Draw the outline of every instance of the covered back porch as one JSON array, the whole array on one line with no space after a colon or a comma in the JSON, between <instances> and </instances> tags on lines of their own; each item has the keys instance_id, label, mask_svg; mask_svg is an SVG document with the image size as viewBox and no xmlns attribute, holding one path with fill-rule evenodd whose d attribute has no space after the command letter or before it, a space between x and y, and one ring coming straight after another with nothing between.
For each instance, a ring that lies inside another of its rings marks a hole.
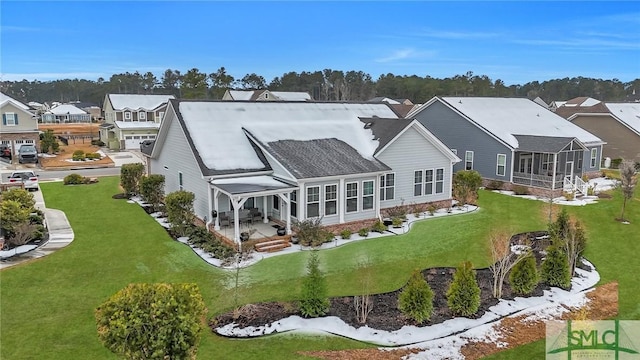
<instances>
[{"instance_id":1,"label":"covered back porch","mask_svg":"<svg viewBox=\"0 0 640 360\"><path fill-rule=\"evenodd\" d=\"M553 190L560 189L567 191L574 191L578 186L581 190L583 170L583 157L587 148L575 138L559 137L527 136L516 135L519 142L519 149L514 154L512 183L516 184Z\"/></svg>"},{"instance_id":2,"label":"covered back porch","mask_svg":"<svg viewBox=\"0 0 640 360\"><path fill-rule=\"evenodd\" d=\"M215 179L210 181L209 201L210 211L212 218L207 224L217 235L238 247L241 251L243 243L250 242L251 243L266 239L290 240L291 228L291 219L289 207L291 203L290 196L298 187L270 176L251 176L220 179ZM267 211L269 197L277 197L281 206L280 219L270 218ZM221 200L229 203L230 210L221 212ZM248 208L244 207L249 199L253 204Z\"/></svg>"}]
</instances>

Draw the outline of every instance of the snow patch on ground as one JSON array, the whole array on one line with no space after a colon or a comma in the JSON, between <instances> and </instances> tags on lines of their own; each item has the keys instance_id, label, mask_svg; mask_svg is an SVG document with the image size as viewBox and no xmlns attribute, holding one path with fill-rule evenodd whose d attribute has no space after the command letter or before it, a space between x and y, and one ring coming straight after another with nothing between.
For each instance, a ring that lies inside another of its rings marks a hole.
<instances>
[{"instance_id":1,"label":"snow patch on ground","mask_svg":"<svg viewBox=\"0 0 640 360\"><path fill-rule=\"evenodd\" d=\"M598 196L585 196L572 200L568 200L564 197L557 197L552 199L553 204L573 206L584 206L589 204L598 203ZM613 189L618 185L618 181L614 179L602 178L589 179L588 186L593 188L595 194ZM526 199L543 201L548 203L550 198L532 195L515 195L514 191L498 190L493 190L493 192Z\"/></svg>"}]
</instances>

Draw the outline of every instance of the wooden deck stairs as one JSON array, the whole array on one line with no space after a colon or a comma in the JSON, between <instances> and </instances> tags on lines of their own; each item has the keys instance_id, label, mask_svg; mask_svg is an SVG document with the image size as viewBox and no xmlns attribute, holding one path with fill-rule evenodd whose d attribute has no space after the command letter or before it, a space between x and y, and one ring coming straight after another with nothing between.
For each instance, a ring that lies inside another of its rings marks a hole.
<instances>
[{"instance_id":1,"label":"wooden deck stairs","mask_svg":"<svg viewBox=\"0 0 640 360\"><path fill-rule=\"evenodd\" d=\"M276 239L260 242L255 244L254 247L257 252L276 252L291 246L289 239L285 238Z\"/></svg>"}]
</instances>

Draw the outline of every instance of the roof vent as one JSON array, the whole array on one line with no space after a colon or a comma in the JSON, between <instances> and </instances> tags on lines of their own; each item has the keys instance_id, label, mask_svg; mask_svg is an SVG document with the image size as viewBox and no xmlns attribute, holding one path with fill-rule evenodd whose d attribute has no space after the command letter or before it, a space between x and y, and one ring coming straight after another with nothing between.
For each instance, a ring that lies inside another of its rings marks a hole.
<instances>
[{"instance_id":1,"label":"roof vent","mask_svg":"<svg viewBox=\"0 0 640 360\"><path fill-rule=\"evenodd\" d=\"M460 98L459 103L462 104L462 100Z\"/></svg>"},{"instance_id":2,"label":"roof vent","mask_svg":"<svg viewBox=\"0 0 640 360\"><path fill-rule=\"evenodd\" d=\"M366 122L364 128L366 129L370 129L372 127L373 123L371 122Z\"/></svg>"}]
</instances>

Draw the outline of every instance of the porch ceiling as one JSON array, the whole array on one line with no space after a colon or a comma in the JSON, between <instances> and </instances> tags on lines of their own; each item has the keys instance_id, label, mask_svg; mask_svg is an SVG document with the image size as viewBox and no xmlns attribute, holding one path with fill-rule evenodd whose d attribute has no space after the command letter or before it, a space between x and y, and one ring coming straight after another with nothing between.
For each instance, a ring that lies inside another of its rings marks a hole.
<instances>
[{"instance_id":1,"label":"porch ceiling","mask_svg":"<svg viewBox=\"0 0 640 360\"><path fill-rule=\"evenodd\" d=\"M569 137L555 137L543 136L521 135L514 135L518 141L519 145L517 151L551 153L557 153L561 151L573 141L581 148L586 149L582 143L575 138Z\"/></svg>"},{"instance_id":2,"label":"porch ceiling","mask_svg":"<svg viewBox=\"0 0 640 360\"><path fill-rule=\"evenodd\" d=\"M249 194L268 192L285 192L288 190L296 189L298 187L281 181L271 176L255 176L251 177L242 177L226 179L219 179L211 181L211 184L224 192L232 195Z\"/></svg>"}]
</instances>

